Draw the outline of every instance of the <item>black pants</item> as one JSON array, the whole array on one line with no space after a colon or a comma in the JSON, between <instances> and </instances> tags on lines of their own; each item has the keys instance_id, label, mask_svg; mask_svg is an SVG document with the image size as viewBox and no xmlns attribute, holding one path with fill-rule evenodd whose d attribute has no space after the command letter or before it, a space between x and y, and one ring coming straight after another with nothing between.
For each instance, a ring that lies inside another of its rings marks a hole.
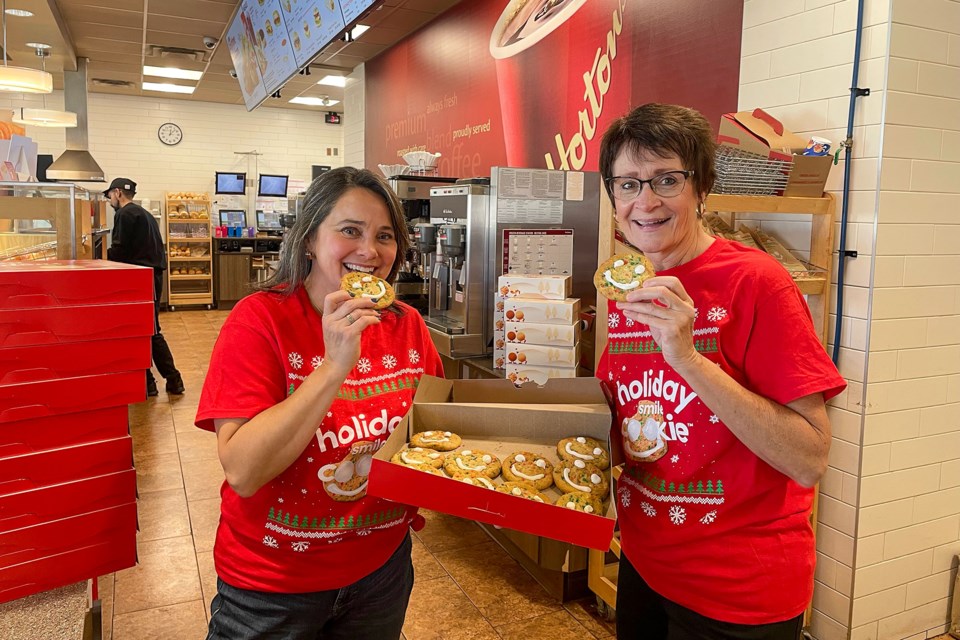
<instances>
[{"instance_id":1,"label":"black pants","mask_svg":"<svg viewBox=\"0 0 960 640\"><path fill-rule=\"evenodd\" d=\"M173 356L165 339L161 333L159 318L160 301L163 284L163 271L159 269L154 269L154 288L155 332L151 339L152 360L162 377L166 379L179 374L174 362ZM146 375L148 382L155 379L150 369L146 370Z\"/></svg>"},{"instance_id":2,"label":"black pants","mask_svg":"<svg viewBox=\"0 0 960 640\"><path fill-rule=\"evenodd\" d=\"M616 610L618 640L642 639L647 640L800 640L803 615L781 622L759 625L746 625L729 623L708 618L669 600L652 590L624 555L620 557Z\"/></svg>"}]
</instances>

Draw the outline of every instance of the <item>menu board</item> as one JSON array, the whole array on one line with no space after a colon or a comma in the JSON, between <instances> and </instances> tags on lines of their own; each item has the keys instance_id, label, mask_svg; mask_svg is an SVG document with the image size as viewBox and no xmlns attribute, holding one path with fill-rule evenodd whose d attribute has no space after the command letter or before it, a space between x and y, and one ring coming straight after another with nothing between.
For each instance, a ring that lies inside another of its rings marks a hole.
<instances>
[{"instance_id":1,"label":"menu board","mask_svg":"<svg viewBox=\"0 0 960 640\"><path fill-rule=\"evenodd\" d=\"M281 87L301 68L307 65L319 51L340 35L361 13L374 4L375 0L242 0L227 33L227 43L247 109L252 110Z\"/></svg>"}]
</instances>

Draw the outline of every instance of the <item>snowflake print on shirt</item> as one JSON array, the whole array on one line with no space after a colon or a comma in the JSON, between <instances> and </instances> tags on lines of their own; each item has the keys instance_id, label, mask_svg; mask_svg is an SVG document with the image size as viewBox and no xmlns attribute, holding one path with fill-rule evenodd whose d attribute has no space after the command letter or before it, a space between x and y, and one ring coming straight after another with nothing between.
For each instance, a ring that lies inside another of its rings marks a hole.
<instances>
[{"instance_id":1,"label":"snowflake print on shirt","mask_svg":"<svg viewBox=\"0 0 960 640\"><path fill-rule=\"evenodd\" d=\"M636 325L636 321L631 318L627 317L625 319L625 327L629 328L634 326L635 323Z\"/></svg>"},{"instance_id":2,"label":"snowflake print on shirt","mask_svg":"<svg viewBox=\"0 0 960 640\"><path fill-rule=\"evenodd\" d=\"M291 550L298 552L304 552L308 550L310 546L310 543L305 541L295 541L291 543Z\"/></svg>"},{"instance_id":3,"label":"snowflake print on shirt","mask_svg":"<svg viewBox=\"0 0 960 640\"><path fill-rule=\"evenodd\" d=\"M670 459L672 463L676 464L679 460L679 455L675 454Z\"/></svg>"},{"instance_id":4,"label":"snowflake print on shirt","mask_svg":"<svg viewBox=\"0 0 960 640\"><path fill-rule=\"evenodd\" d=\"M311 365L313 368L315 370L321 366L324 360L322 356L314 356L311 361Z\"/></svg>"},{"instance_id":5,"label":"snowflake print on shirt","mask_svg":"<svg viewBox=\"0 0 960 640\"><path fill-rule=\"evenodd\" d=\"M716 519L717 515L717 511L713 510L704 515L700 520L700 523L706 525L712 524Z\"/></svg>"},{"instance_id":6,"label":"snowflake print on shirt","mask_svg":"<svg viewBox=\"0 0 960 640\"><path fill-rule=\"evenodd\" d=\"M611 313L608 318L608 328L614 329L618 327L620 323L620 315L616 313Z\"/></svg>"},{"instance_id":7,"label":"snowflake print on shirt","mask_svg":"<svg viewBox=\"0 0 960 640\"><path fill-rule=\"evenodd\" d=\"M299 370L303 364L303 358L299 353L293 352L288 355L288 360L292 368Z\"/></svg>"},{"instance_id":8,"label":"snowflake print on shirt","mask_svg":"<svg viewBox=\"0 0 960 640\"><path fill-rule=\"evenodd\" d=\"M631 500L630 491L625 487L621 487L618 491L618 493L621 503L625 507L629 507Z\"/></svg>"},{"instance_id":9,"label":"snowflake print on shirt","mask_svg":"<svg viewBox=\"0 0 960 640\"><path fill-rule=\"evenodd\" d=\"M397 367L397 358L390 354L387 354L382 357L381 362L385 368L390 369Z\"/></svg>"},{"instance_id":10,"label":"snowflake print on shirt","mask_svg":"<svg viewBox=\"0 0 960 640\"><path fill-rule=\"evenodd\" d=\"M364 357L359 359L356 367L360 372L365 374L370 372L372 369L372 367L369 359Z\"/></svg>"},{"instance_id":11,"label":"snowflake print on shirt","mask_svg":"<svg viewBox=\"0 0 960 640\"><path fill-rule=\"evenodd\" d=\"M265 535L262 541L264 545L273 548L278 549L279 545L276 539L269 535Z\"/></svg>"},{"instance_id":12,"label":"snowflake print on shirt","mask_svg":"<svg viewBox=\"0 0 960 640\"><path fill-rule=\"evenodd\" d=\"M419 363L420 359L420 355L418 351L414 349L410 349L408 353L408 358L411 363L415 364Z\"/></svg>"},{"instance_id":13,"label":"snowflake print on shirt","mask_svg":"<svg viewBox=\"0 0 960 640\"><path fill-rule=\"evenodd\" d=\"M674 506L669 509L669 516L672 523L676 525L679 525L684 523L686 519L686 510L682 507L678 506Z\"/></svg>"},{"instance_id":14,"label":"snowflake print on shirt","mask_svg":"<svg viewBox=\"0 0 960 640\"><path fill-rule=\"evenodd\" d=\"M727 317L727 311L724 307L716 306L710 309L707 315L709 320L712 322L717 323L721 321Z\"/></svg>"}]
</instances>

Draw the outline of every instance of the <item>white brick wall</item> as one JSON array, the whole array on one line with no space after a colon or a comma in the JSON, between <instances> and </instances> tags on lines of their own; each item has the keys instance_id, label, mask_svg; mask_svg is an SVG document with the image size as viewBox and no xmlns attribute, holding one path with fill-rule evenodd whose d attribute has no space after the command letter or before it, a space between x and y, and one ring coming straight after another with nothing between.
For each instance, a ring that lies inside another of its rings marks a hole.
<instances>
[{"instance_id":1,"label":"white brick wall","mask_svg":"<svg viewBox=\"0 0 960 640\"><path fill-rule=\"evenodd\" d=\"M816 585L812 631L816 638L928 638L943 632L948 616L952 557L960 551L960 246L960 30L960 3L955 0L867 0L859 86L871 88L871 96L860 100L856 114L847 248L859 251L859 257L847 263L840 369L851 385L829 408L834 430L830 467L821 484ZM740 109L764 107L801 135L821 134L838 143L845 135L856 6L855 0L745 0ZM753 217L802 255L808 248L806 222L759 215ZM832 172L827 189L836 192L841 188L842 165Z\"/></svg>"},{"instance_id":2,"label":"white brick wall","mask_svg":"<svg viewBox=\"0 0 960 640\"><path fill-rule=\"evenodd\" d=\"M247 157L235 155L235 151L259 150L259 173L285 174L309 182L313 164L343 166L343 125L326 125L320 112L262 107L250 113L241 106L160 98L132 97L91 92L88 99L90 151L110 179L119 175L136 180L140 197L158 200L168 191L191 191L212 192L215 170L256 172L253 161L248 164ZM40 152L59 156L65 147L65 130L28 127L27 134L39 143ZM164 146L157 138L157 128L167 121L179 124L184 132L183 142L173 147ZM0 96L0 107L41 106L42 97ZM62 92L45 97L47 108L63 108ZM84 184L89 187L102 189L104 185Z\"/></svg>"}]
</instances>

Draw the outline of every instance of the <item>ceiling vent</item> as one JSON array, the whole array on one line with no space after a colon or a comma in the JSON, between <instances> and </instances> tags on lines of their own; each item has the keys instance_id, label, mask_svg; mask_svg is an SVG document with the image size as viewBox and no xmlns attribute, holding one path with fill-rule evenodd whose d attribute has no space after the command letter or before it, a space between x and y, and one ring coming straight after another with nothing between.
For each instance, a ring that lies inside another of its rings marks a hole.
<instances>
[{"instance_id":1,"label":"ceiling vent","mask_svg":"<svg viewBox=\"0 0 960 640\"><path fill-rule=\"evenodd\" d=\"M180 60L188 60L196 62L205 62L209 52L187 48L152 45L147 45L145 53L146 57L155 57Z\"/></svg>"},{"instance_id":2,"label":"ceiling vent","mask_svg":"<svg viewBox=\"0 0 960 640\"><path fill-rule=\"evenodd\" d=\"M89 81L94 85L116 87L135 87L135 83L128 81L103 78L93 78Z\"/></svg>"}]
</instances>

